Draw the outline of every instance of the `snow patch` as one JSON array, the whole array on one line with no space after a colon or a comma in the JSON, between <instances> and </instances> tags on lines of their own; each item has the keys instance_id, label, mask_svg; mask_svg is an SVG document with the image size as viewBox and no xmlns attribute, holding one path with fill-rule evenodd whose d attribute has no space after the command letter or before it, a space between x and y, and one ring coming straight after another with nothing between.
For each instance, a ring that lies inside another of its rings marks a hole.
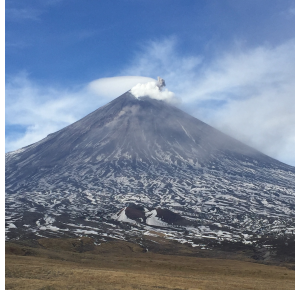
<instances>
[{"instance_id":1,"label":"snow patch","mask_svg":"<svg viewBox=\"0 0 300 290\"><path fill-rule=\"evenodd\" d=\"M153 210L149 212L148 211L147 216L146 223L149 225L163 227L168 227L169 225L161 220L161 219L157 217L157 211L155 210Z\"/></svg>"},{"instance_id":2,"label":"snow patch","mask_svg":"<svg viewBox=\"0 0 300 290\"><path fill-rule=\"evenodd\" d=\"M119 214L114 216L117 221L125 222L135 224L137 224L136 221L133 220L127 217L125 212L126 208L127 207L123 208Z\"/></svg>"}]
</instances>

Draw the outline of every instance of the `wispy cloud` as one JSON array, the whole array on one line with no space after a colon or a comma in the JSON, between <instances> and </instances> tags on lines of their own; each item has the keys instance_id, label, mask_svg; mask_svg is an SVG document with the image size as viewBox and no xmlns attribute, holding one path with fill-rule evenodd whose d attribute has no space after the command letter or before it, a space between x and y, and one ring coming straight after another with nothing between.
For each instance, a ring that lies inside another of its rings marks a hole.
<instances>
[{"instance_id":1,"label":"wispy cloud","mask_svg":"<svg viewBox=\"0 0 300 290\"><path fill-rule=\"evenodd\" d=\"M261 46L250 49L241 49L237 47L231 51L221 52L211 60L206 60L204 56L180 56L177 51L176 40L172 38L159 42L149 42L144 49L133 61L131 67L125 69L122 73L127 74L141 74L153 77L159 74L166 80L167 87L181 98L184 109L200 119L218 128L224 132L273 157L290 164L294 164L294 134L295 128L294 99L295 95L294 70L294 40L288 41L276 47Z\"/></svg>"},{"instance_id":2,"label":"wispy cloud","mask_svg":"<svg viewBox=\"0 0 300 290\"><path fill-rule=\"evenodd\" d=\"M51 86L43 86L32 81L26 73L20 73L20 74L8 80L6 86L6 123L13 131L14 125L16 128L23 127L25 132L13 132L13 134L7 134L6 141L6 151L12 151L41 140L49 134L54 132L74 122L127 91L137 84L152 81L153 79L145 77L133 76L106 78L99 79L75 88L62 88Z\"/></svg>"},{"instance_id":3,"label":"wispy cloud","mask_svg":"<svg viewBox=\"0 0 300 290\"><path fill-rule=\"evenodd\" d=\"M37 2L36 5L32 5L32 3L27 3L24 1L6 1L5 15L6 21L19 22L28 20L35 21L40 21L41 19L41 15L47 11L48 9L61 3L64 0L42 0L44 1Z\"/></svg>"},{"instance_id":4,"label":"wispy cloud","mask_svg":"<svg viewBox=\"0 0 300 290\"><path fill-rule=\"evenodd\" d=\"M294 134L295 128L294 121L295 117L294 108L294 41L288 41L276 47L261 46L251 49L236 49L221 53L209 61L203 55L181 56L177 49L176 39L172 38L161 41L148 42L132 61L131 65L121 71L119 77L99 79L78 88L59 88L51 86L46 87L35 83L26 75L21 75L9 80L6 86L6 122L10 125L25 125L26 131L20 135L9 135L6 142L7 151L14 150L39 140L49 134L75 121L128 90L138 82L148 82L160 76L166 80L167 88L181 99L183 109L203 121L277 159L290 164L294 164ZM148 77L122 77L122 75L133 76L139 75Z\"/></svg>"},{"instance_id":5,"label":"wispy cloud","mask_svg":"<svg viewBox=\"0 0 300 290\"><path fill-rule=\"evenodd\" d=\"M41 86L29 80L27 74L20 74L7 82L6 87L6 123L12 127L22 125L26 131L22 134L10 134L6 139L6 151L11 151L33 143L47 136L47 134L54 132L75 121L93 108L88 107L89 102L83 102L84 89L80 89L77 93L63 89Z\"/></svg>"},{"instance_id":6,"label":"wispy cloud","mask_svg":"<svg viewBox=\"0 0 300 290\"><path fill-rule=\"evenodd\" d=\"M19 22L25 20L31 20L35 21L40 20L40 17L43 12L43 11L39 9L27 8L7 8L5 11L5 16L7 21L12 21Z\"/></svg>"},{"instance_id":7,"label":"wispy cloud","mask_svg":"<svg viewBox=\"0 0 300 290\"><path fill-rule=\"evenodd\" d=\"M22 49L30 46L30 44L26 41L24 41L19 39L17 40L7 40L5 41L5 45L6 47L13 48Z\"/></svg>"}]
</instances>

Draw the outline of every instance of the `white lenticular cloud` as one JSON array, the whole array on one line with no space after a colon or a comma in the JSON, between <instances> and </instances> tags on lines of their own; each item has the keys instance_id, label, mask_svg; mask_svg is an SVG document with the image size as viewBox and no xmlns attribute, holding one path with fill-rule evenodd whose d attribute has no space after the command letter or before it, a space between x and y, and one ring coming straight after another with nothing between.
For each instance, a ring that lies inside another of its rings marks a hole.
<instances>
[{"instance_id":1,"label":"white lenticular cloud","mask_svg":"<svg viewBox=\"0 0 300 290\"><path fill-rule=\"evenodd\" d=\"M117 76L119 77L101 78L93 81L88 84L88 89L93 93L102 97L113 98L115 98L119 96L129 90L135 85L139 83L145 83L155 81L154 79L148 77L136 76Z\"/></svg>"},{"instance_id":2,"label":"white lenticular cloud","mask_svg":"<svg viewBox=\"0 0 300 290\"><path fill-rule=\"evenodd\" d=\"M164 87L161 91L158 86L156 82L148 82L143 84L139 83L132 88L130 92L133 95L137 98L145 96L147 96L154 99L161 100L162 100L173 103L178 101L175 97L174 93L165 88Z\"/></svg>"}]
</instances>

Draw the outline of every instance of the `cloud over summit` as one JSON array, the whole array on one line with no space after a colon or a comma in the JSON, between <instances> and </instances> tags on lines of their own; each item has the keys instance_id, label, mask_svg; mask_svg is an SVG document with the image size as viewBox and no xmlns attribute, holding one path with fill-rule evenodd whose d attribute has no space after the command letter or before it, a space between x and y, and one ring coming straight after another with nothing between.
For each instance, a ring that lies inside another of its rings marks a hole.
<instances>
[{"instance_id":1,"label":"cloud over summit","mask_svg":"<svg viewBox=\"0 0 300 290\"><path fill-rule=\"evenodd\" d=\"M127 91L131 89L134 86L139 83L142 84L155 81L153 78L140 76L116 76L118 77L101 78L93 81L88 84L88 89L93 93L99 96L110 98L115 98Z\"/></svg>"}]
</instances>

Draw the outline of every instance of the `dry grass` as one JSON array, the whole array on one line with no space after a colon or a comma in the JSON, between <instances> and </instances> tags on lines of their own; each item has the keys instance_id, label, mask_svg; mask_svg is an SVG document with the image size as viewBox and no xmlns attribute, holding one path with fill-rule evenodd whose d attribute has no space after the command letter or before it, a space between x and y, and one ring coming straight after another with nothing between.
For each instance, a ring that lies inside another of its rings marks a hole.
<instances>
[{"instance_id":1,"label":"dry grass","mask_svg":"<svg viewBox=\"0 0 300 290\"><path fill-rule=\"evenodd\" d=\"M72 240L59 242L40 240L44 248L34 248L11 244L7 244L6 267L6 289L50 289L172 289L278 289L294 289L295 272L284 267L270 266L247 262L223 259L189 257L166 255L151 253L143 253L139 247L133 244L122 242L102 244L91 251L80 253L76 252L73 248L81 249L82 243Z\"/></svg>"},{"instance_id":2,"label":"dry grass","mask_svg":"<svg viewBox=\"0 0 300 290\"><path fill-rule=\"evenodd\" d=\"M149 233L152 234L157 235L155 236L165 237L166 235L164 233L158 232L151 230L149 230ZM147 235L146 233L145 235Z\"/></svg>"}]
</instances>

